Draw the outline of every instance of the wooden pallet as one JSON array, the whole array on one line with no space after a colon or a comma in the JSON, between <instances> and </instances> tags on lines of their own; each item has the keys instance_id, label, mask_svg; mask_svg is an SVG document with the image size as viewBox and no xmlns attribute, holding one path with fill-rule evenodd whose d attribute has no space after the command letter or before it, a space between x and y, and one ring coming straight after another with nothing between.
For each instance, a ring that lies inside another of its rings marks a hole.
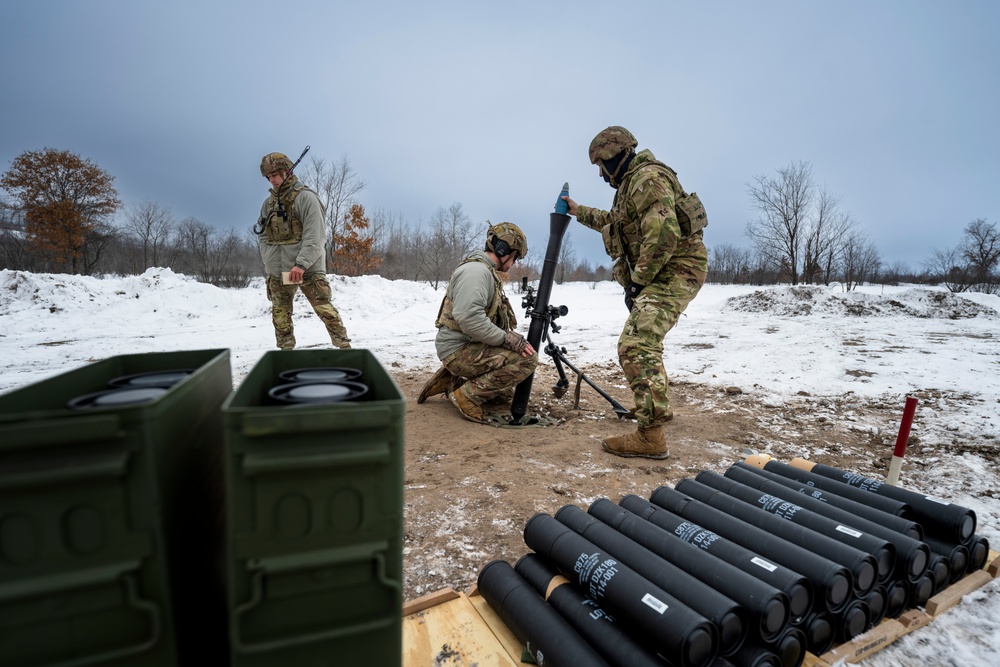
<instances>
[{"instance_id":1,"label":"wooden pallet","mask_svg":"<svg viewBox=\"0 0 1000 667\"><path fill-rule=\"evenodd\" d=\"M465 594L447 588L407 603L403 610L403 667L519 667L522 648L520 643L473 586ZM909 610L896 619L885 619L876 627L820 656L807 653L803 667L829 667L839 661L855 663L883 649L902 636L928 625L936 617L959 603L963 597L988 583L1000 573L1000 553L991 550L986 566L981 570L970 574L930 599L923 609Z\"/></svg>"},{"instance_id":2,"label":"wooden pallet","mask_svg":"<svg viewBox=\"0 0 1000 667\"><path fill-rule=\"evenodd\" d=\"M468 595L447 588L407 603L403 610L403 667L519 667L521 652L520 643L478 593L473 588Z\"/></svg>"},{"instance_id":3,"label":"wooden pallet","mask_svg":"<svg viewBox=\"0 0 1000 667\"><path fill-rule=\"evenodd\" d=\"M840 660L846 663L856 663L884 648L901 637L931 623L933 619L959 603L963 597L981 587L995 578L1000 570L1000 554L991 550L985 567L981 570L971 573L930 599L922 610L918 609L909 610L896 619L885 619L877 626L850 641L835 647L828 652L818 657L808 653L803 667L829 667Z\"/></svg>"}]
</instances>

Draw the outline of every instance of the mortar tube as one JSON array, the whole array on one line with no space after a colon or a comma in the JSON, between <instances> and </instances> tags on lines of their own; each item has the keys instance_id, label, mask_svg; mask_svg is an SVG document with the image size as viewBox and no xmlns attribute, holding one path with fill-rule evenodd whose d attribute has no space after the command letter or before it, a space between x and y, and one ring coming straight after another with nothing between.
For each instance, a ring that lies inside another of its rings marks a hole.
<instances>
[{"instance_id":1,"label":"mortar tube","mask_svg":"<svg viewBox=\"0 0 1000 667\"><path fill-rule=\"evenodd\" d=\"M867 630L870 624L871 612L866 602L861 599L855 599L841 612L836 615L835 642L842 643L849 641Z\"/></svg>"},{"instance_id":2,"label":"mortar tube","mask_svg":"<svg viewBox=\"0 0 1000 667\"><path fill-rule=\"evenodd\" d=\"M971 573L981 569L985 566L989 556L989 543L986 537L979 535L974 535L966 546L969 552L968 566L967 573Z\"/></svg>"},{"instance_id":3,"label":"mortar tube","mask_svg":"<svg viewBox=\"0 0 1000 667\"><path fill-rule=\"evenodd\" d=\"M881 582L890 579L895 567L896 549L892 543L859 527L856 523L839 522L798 503L770 493L759 490L733 479L711 471L703 471L696 476L696 481L740 500L758 509L762 509L774 516L802 526L871 555L876 561L876 581Z\"/></svg>"},{"instance_id":4,"label":"mortar tube","mask_svg":"<svg viewBox=\"0 0 1000 667\"><path fill-rule=\"evenodd\" d=\"M922 577L915 582L903 582L909 589L908 607L912 608L919 607L923 607L934 593L934 582L931 573L925 573Z\"/></svg>"},{"instance_id":5,"label":"mortar tube","mask_svg":"<svg viewBox=\"0 0 1000 667\"><path fill-rule=\"evenodd\" d=\"M907 503L913 510L915 519L923 526L925 533L935 535L946 540L964 543L974 534L976 527L976 516L974 511L969 508L951 503L907 489L891 485L876 479L865 477L859 474L802 459L794 459L790 465L807 468L811 472L856 488L862 489L878 496L887 497Z\"/></svg>"},{"instance_id":6,"label":"mortar tube","mask_svg":"<svg viewBox=\"0 0 1000 667\"><path fill-rule=\"evenodd\" d=\"M784 667L781 660L775 653L760 645L744 643L734 656L730 656L734 662L728 662L725 664L734 664L747 667ZM711 667L716 667L715 662Z\"/></svg>"},{"instance_id":7,"label":"mortar tube","mask_svg":"<svg viewBox=\"0 0 1000 667\"><path fill-rule=\"evenodd\" d=\"M887 605L887 587L881 584L878 584L863 598L868 606L870 614L868 629L877 625L882 621L885 616Z\"/></svg>"},{"instance_id":8,"label":"mortar tube","mask_svg":"<svg viewBox=\"0 0 1000 667\"><path fill-rule=\"evenodd\" d=\"M545 257L533 308L529 314L531 320L527 336L527 340L536 351L540 352L543 333L547 322L546 312L549 305L551 291L562 241L570 222L570 216L560 213L550 213L550 230ZM519 423L526 412L532 386L534 372L516 386L511 406L512 422ZM560 196L557 205L562 201Z\"/></svg>"},{"instance_id":9,"label":"mortar tube","mask_svg":"<svg viewBox=\"0 0 1000 667\"><path fill-rule=\"evenodd\" d=\"M881 526L919 541L923 539L923 531L919 523L898 515L871 506L810 484L740 462L735 462L729 470L737 469L741 471L754 474L770 482L784 486L798 493L819 501L826 506L838 508L851 515L861 517L873 524ZM743 475L738 481L749 484Z\"/></svg>"},{"instance_id":10,"label":"mortar tube","mask_svg":"<svg viewBox=\"0 0 1000 667\"><path fill-rule=\"evenodd\" d=\"M478 590L504 623L538 663L560 667L611 667L533 588L504 561L496 560L484 566L478 577Z\"/></svg>"},{"instance_id":11,"label":"mortar tube","mask_svg":"<svg viewBox=\"0 0 1000 667\"><path fill-rule=\"evenodd\" d=\"M618 504L641 519L674 535L691 547L723 561L784 593L788 599L789 621L805 615L813 605L814 589L811 581L800 573L792 569L768 560L755 551L723 537L717 533L685 519L635 495L626 495Z\"/></svg>"},{"instance_id":12,"label":"mortar tube","mask_svg":"<svg viewBox=\"0 0 1000 667\"><path fill-rule=\"evenodd\" d=\"M764 465L763 470L777 474L820 489L891 514L911 520L916 519L911 507L905 502L890 498L871 494L866 491L823 476L802 468L774 460L769 460Z\"/></svg>"},{"instance_id":13,"label":"mortar tube","mask_svg":"<svg viewBox=\"0 0 1000 667\"><path fill-rule=\"evenodd\" d=\"M525 525L524 540L529 547L552 562L559 570L605 609L635 629L633 636L659 654L669 655L677 667L700 667L708 664L718 655L718 632L715 626L685 605L549 515L536 513Z\"/></svg>"},{"instance_id":14,"label":"mortar tube","mask_svg":"<svg viewBox=\"0 0 1000 667\"><path fill-rule=\"evenodd\" d=\"M749 625L749 629L766 641L776 639L789 620L788 596L773 586L711 555L706 558L677 536L647 521L606 499L600 499L591 504L588 513L668 562L677 566L693 577L717 590L746 608L754 622Z\"/></svg>"},{"instance_id":15,"label":"mortar tube","mask_svg":"<svg viewBox=\"0 0 1000 667\"><path fill-rule=\"evenodd\" d=\"M574 505L566 505L556 512L555 519L568 527L617 559L653 584L664 590L714 624L718 631L720 656L731 656L745 640L748 631L749 617L747 610L714 588L689 574L679 567L667 561Z\"/></svg>"},{"instance_id":16,"label":"mortar tube","mask_svg":"<svg viewBox=\"0 0 1000 667\"><path fill-rule=\"evenodd\" d=\"M820 609L816 609L804 617L800 623L796 624L802 631L806 639L807 650L815 655L821 655L831 649L835 643L836 617L830 612Z\"/></svg>"},{"instance_id":17,"label":"mortar tube","mask_svg":"<svg viewBox=\"0 0 1000 667\"><path fill-rule=\"evenodd\" d=\"M797 667L803 663L807 650L807 641L804 633L800 628L793 626L787 626L774 641L764 643L763 646L778 656L781 667Z\"/></svg>"},{"instance_id":18,"label":"mortar tube","mask_svg":"<svg viewBox=\"0 0 1000 667\"><path fill-rule=\"evenodd\" d=\"M877 581L878 566L874 557L867 553L836 541L803 526L797 525L761 510L727 494L690 479L683 479L675 486L676 490L770 533L826 558L847 568L852 574L853 590L859 595L866 593Z\"/></svg>"},{"instance_id":19,"label":"mortar tube","mask_svg":"<svg viewBox=\"0 0 1000 667\"><path fill-rule=\"evenodd\" d=\"M968 548L963 545L947 543L939 540L933 537L929 537L925 539L932 552L939 554L947 559L950 566L947 579L949 583L954 583L963 577L967 572L969 567L970 553Z\"/></svg>"},{"instance_id":20,"label":"mortar tube","mask_svg":"<svg viewBox=\"0 0 1000 667\"><path fill-rule=\"evenodd\" d=\"M909 607L910 597L910 585L908 581L900 579L889 583L886 587L886 598L885 617L892 619L897 618Z\"/></svg>"},{"instance_id":21,"label":"mortar tube","mask_svg":"<svg viewBox=\"0 0 1000 667\"><path fill-rule=\"evenodd\" d=\"M639 667L664 667L663 659L638 643L627 632L621 623L593 601L587 598L552 566L536 553L530 553L520 558L513 569L534 587L555 610L611 664Z\"/></svg>"},{"instance_id":22,"label":"mortar tube","mask_svg":"<svg viewBox=\"0 0 1000 667\"><path fill-rule=\"evenodd\" d=\"M660 487L653 492L651 500L654 504L708 528L731 540L752 548L766 558L795 570L809 579L815 588L817 600L831 611L837 611L847 605L853 586L852 576L847 568L824 557L729 515L707 504L698 501L668 487Z\"/></svg>"},{"instance_id":23,"label":"mortar tube","mask_svg":"<svg viewBox=\"0 0 1000 667\"><path fill-rule=\"evenodd\" d=\"M895 574L913 580L919 577L925 571L930 558L930 550L925 543L870 520L824 502L820 498L805 494L796 489L797 483L791 480L786 480L794 486L786 486L767 477L760 476L757 472L782 479L781 477L762 471L752 472L750 468L741 464L736 464L725 472L726 477L792 502L797 503L810 510L847 525L867 532L891 543L895 551L895 566L887 578L880 577L880 582L884 583ZM879 512L885 522L894 519L904 523L910 523L895 516Z\"/></svg>"},{"instance_id":24,"label":"mortar tube","mask_svg":"<svg viewBox=\"0 0 1000 667\"><path fill-rule=\"evenodd\" d=\"M932 550L932 555L927 574L930 576L933 586L931 595L937 594L947 586L951 575L952 567L948 557Z\"/></svg>"}]
</instances>

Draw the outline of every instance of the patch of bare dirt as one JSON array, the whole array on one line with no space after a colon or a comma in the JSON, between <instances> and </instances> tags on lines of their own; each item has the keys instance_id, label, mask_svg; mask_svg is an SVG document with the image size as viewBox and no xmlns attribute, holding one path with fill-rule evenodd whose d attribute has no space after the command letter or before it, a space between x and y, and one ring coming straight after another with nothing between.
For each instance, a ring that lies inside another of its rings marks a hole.
<instances>
[{"instance_id":1,"label":"patch of bare dirt","mask_svg":"<svg viewBox=\"0 0 1000 667\"><path fill-rule=\"evenodd\" d=\"M655 489L708 469L721 473L744 456L745 448L766 453L785 461L800 456L867 474L885 474L899 422L900 406L860 400L849 395L835 398L802 395L776 406L749 387L722 388L690 383L671 384L671 407L676 417L665 427L671 454L665 461L617 457L601 451L601 437L634 431L636 422L618 420L609 403L584 383L579 410L573 408L573 388L559 400L550 391L557 378L552 365L542 364L536 373L528 412L551 415L562 420L557 426L513 429L484 426L464 420L444 396L435 397L418 406L415 399L434 369L418 372L394 370L393 374L407 401L406 420L404 548L404 599L412 599L448 586L463 591L473 584L482 567L496 558L513 563L529 551L523 540L523 525L537 512L553 513L570 503L586 509L595 499L608 498L617 503L627 493L648 498ZM626 408L632 404L620 369L610 364L604 368L582 369Z\"/></svg>"}]
</instances>

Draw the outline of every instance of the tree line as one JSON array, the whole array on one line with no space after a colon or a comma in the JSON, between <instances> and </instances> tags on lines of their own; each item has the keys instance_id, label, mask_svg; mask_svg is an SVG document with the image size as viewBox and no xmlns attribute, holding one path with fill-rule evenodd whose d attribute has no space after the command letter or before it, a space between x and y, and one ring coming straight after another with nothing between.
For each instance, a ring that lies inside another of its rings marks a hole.
<instances>
[{"instance_id":1,"label":"tree line","mask_svg":"<svg viewBox=\"0 0 1000 667\"><path fill-rule=\"evenodd\" d=\"M751 244L748 249L724 243L710 249L709 282L721 283L766 284L779 283L840 284L848 291L863 283L897 284L904 283L944 284L952 292L973 291L1000 294L1000 229L982 217L967 224L957 245L950 249L936 250L922 262L922 270L914 271L901 261L887 266L865 231L850 213L841 208L839 196L816 185L809 163L796 161L770 175L755 176L747 186L747 193L757 217L746 224L745 233Z\"/></svg>"},{"instance_id":2,"label":"tree line","mask_svg":"<svg viewBox=\"0 0 1000 667\"><path fill-rule=\"evenodd\" d=\"M0 201L0 269L89 274L138 274L151 267L166 267L222 287L245 286L262 271L255 235L249 230L221 230L193 217L178 219L169 208L149 200L126 206L120 201L113 176L90 161L71 152L47 149L19 154L0 179L5 198ZM710 245L709 282L745 284L840 284L849 290L862 283L943 283L949 290L1000 293L1000 230L982 217L967 224L956 247L933 251L916 273L903 263L887 266L859 223L841 207L840 197L815 184L809 163L794 162L770 175L755 176L747 185L747 194L757 217L746 224L747 247L726 243ZM299 169L301 180L316 191L326 211L327 267L330 273L349 276L373 274L392 279L426 281L436 289L445 284L454 268L469 252L481 247L489 221L474 223L457 202L437 209L426 222L411 225L399 214L380 209L367 210L359 200L365 184L346 156L335 162L315 157ZM592 283L612 279L608 267L577 258L570 238L565 237L557 264L555 281L587 281ZM514 267L509 278L515 282L540 276L542 261L537 254Z\"/></svg>"}]
</instances>

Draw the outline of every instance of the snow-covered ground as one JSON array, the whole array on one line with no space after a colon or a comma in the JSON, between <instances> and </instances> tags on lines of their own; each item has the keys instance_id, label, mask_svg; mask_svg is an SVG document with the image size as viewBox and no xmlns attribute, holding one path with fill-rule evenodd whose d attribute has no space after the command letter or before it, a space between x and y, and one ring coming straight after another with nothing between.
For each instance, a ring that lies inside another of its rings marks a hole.
<instances>
[{"instance_id":1,"label":"snow-covered ground","mask_svg":"<svg viewBox=\"0 0 1000 667\"><path fill-rule=\"evenodd\" d=\"M996 464L1000 450L1000 297L980 294L955 295L934 288L866 286L848 293L839 287L756 287L706 285L668 337L668 365L672 379L749 389L776 406L804 392L812 396L848 396L903 405L906 395L922 395L913 431L920 438L922 458L933 463L934 475L913 476L914 488L976 510L979 534L986 536L995 550L1000 543L1000 472ZM0 393L36 382L99 359L120 354L229 347L236 384L274 344L267 301L261 281L245 289L218 289L165 269L151 269L139 276L99 278L0 270ZM332 276L333 300L343 316L354 346L370 349L386 368L429 369L436 367L433 323L443 292L423 283ZM864 662L867 666L999 664L1000 648L1000 585L993 581L933 623L933 630L911 634ZM616 362L615 343L625 313L620 287L610 282L554 285L551 304L568 306L569 314L557 321L564 328L554 339L572 349L574 365ZM299 347L327 347L330 340L303 297L296 301L295 325ZM521 296L511 289L511 302L519 306ZM954 448L955 443L972 443L976 447Z\"/></svg>"}]
</instances>

